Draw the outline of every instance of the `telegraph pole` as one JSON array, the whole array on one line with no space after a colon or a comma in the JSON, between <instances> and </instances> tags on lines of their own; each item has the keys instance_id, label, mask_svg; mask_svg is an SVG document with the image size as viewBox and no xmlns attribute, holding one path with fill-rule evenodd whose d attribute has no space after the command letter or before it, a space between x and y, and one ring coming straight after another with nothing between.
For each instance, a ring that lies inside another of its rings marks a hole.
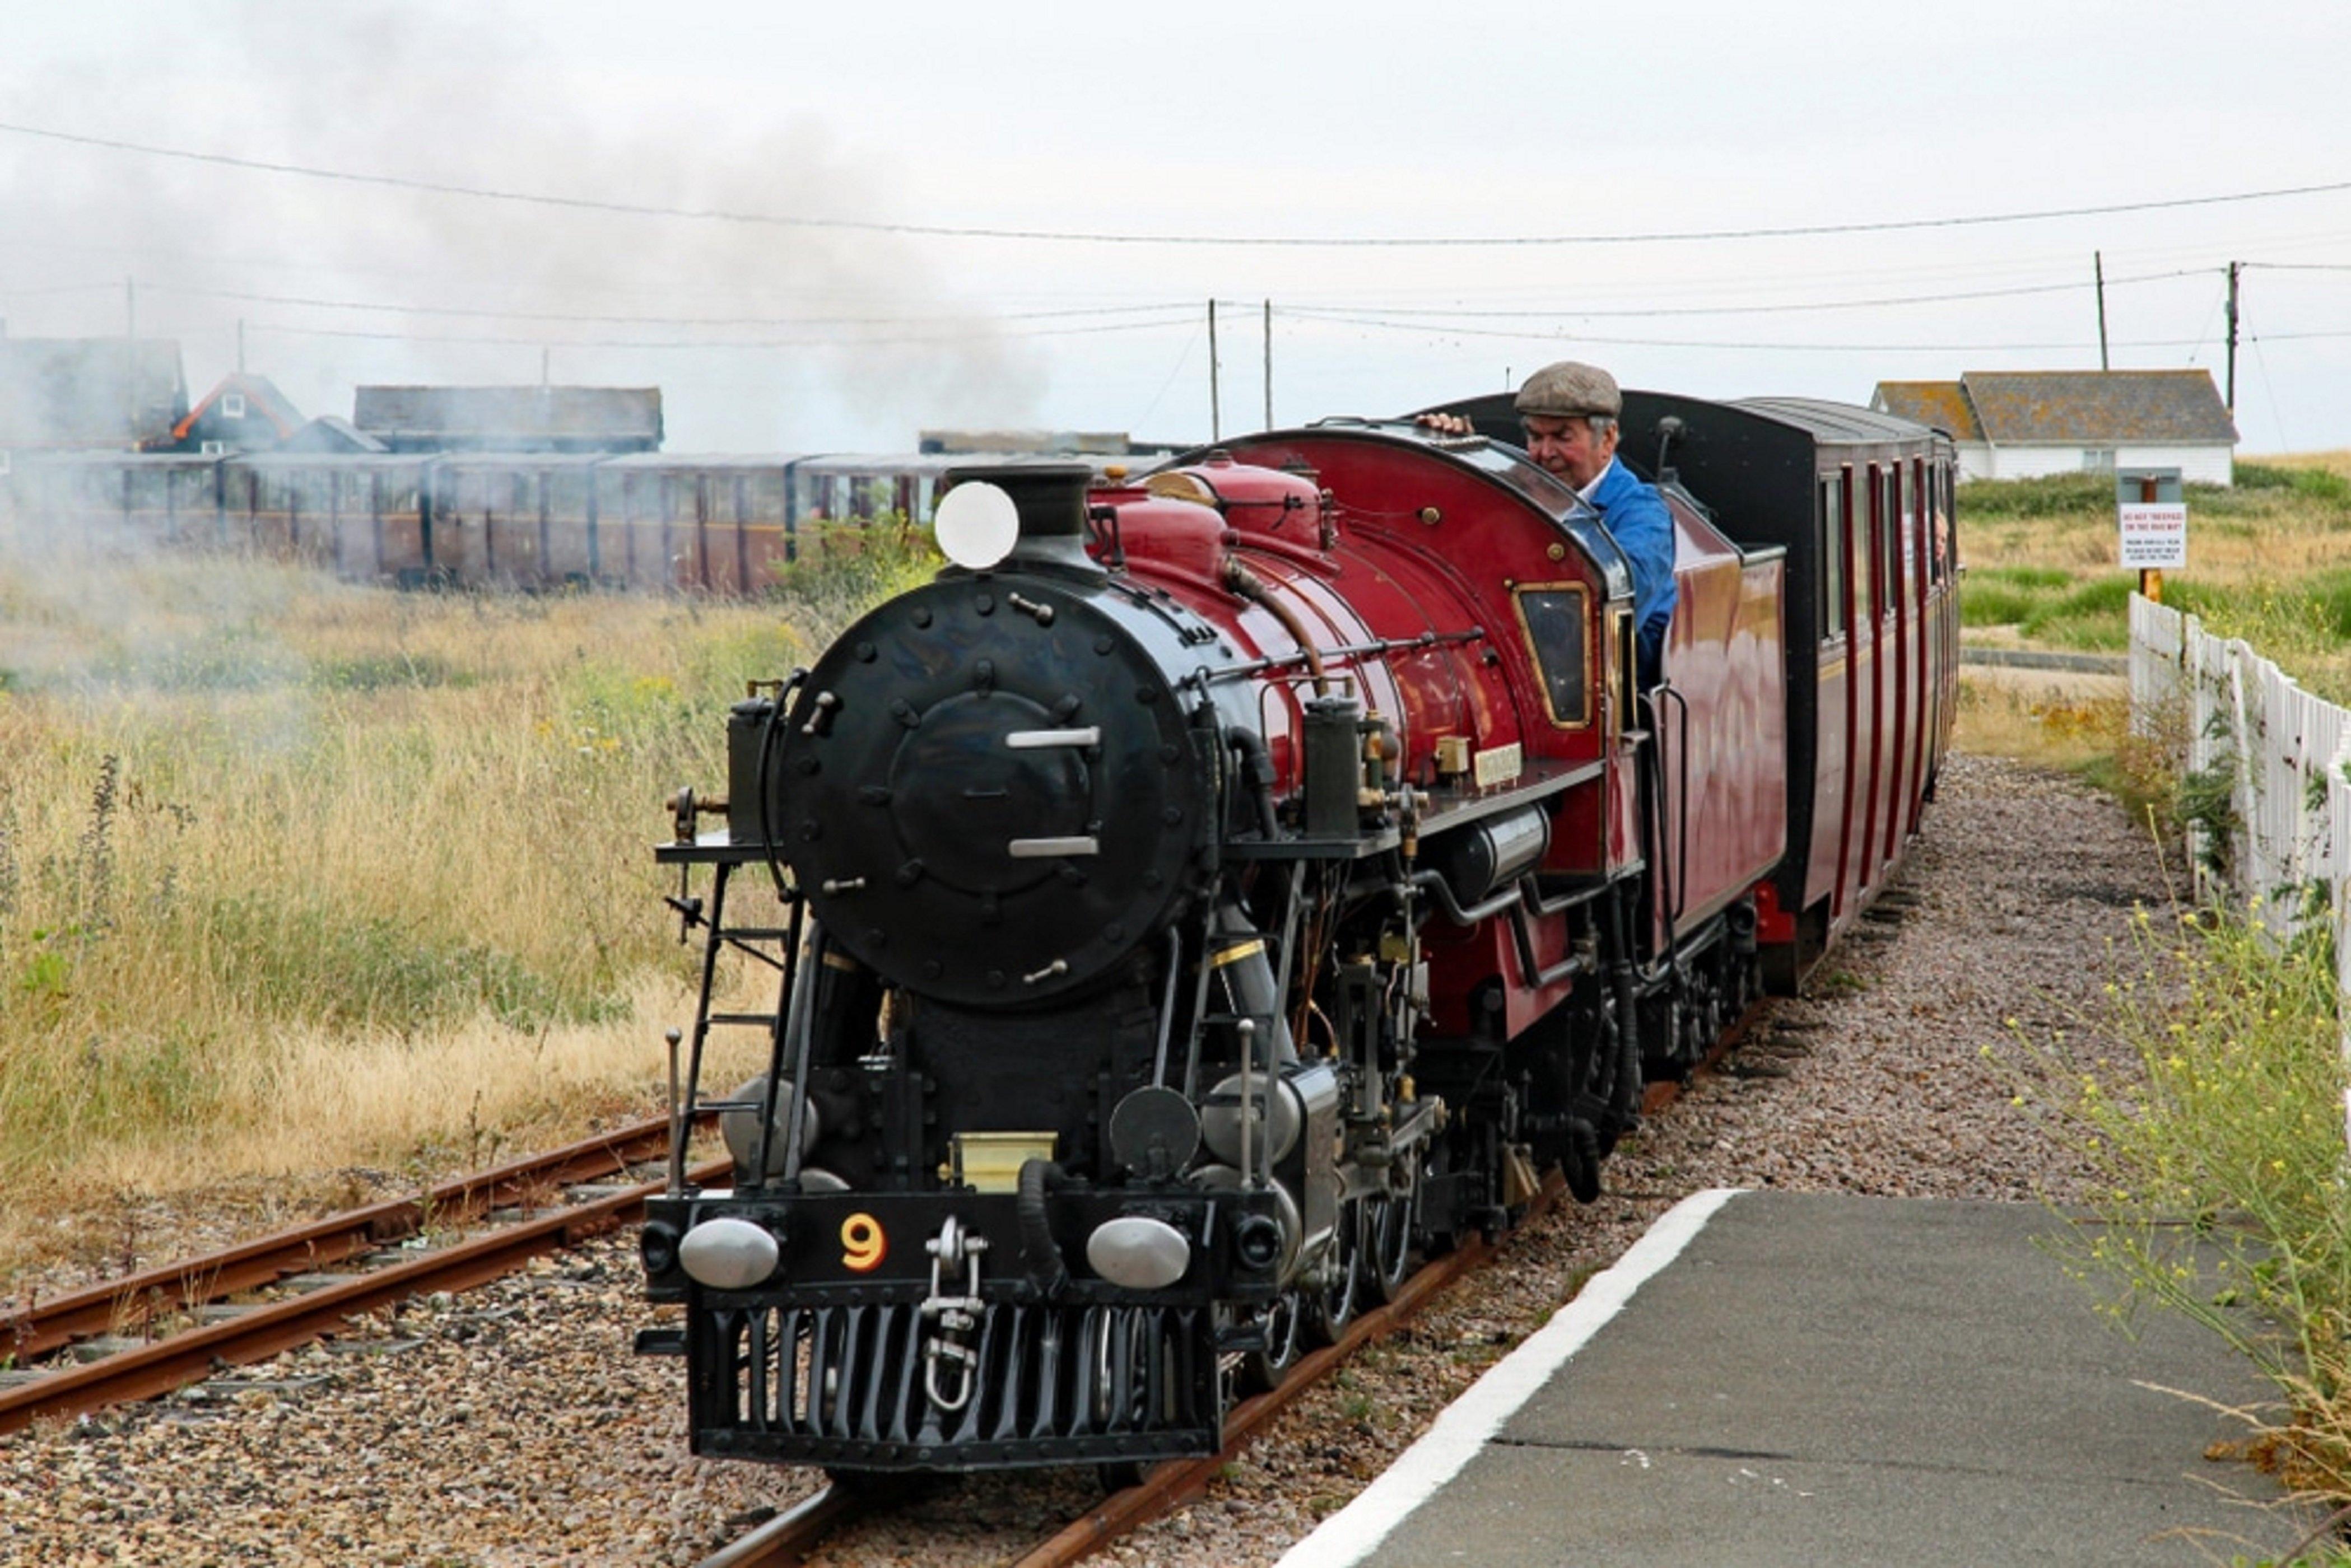
<instances>
[{"instance_id":1,"label":"telegraph pole","mask_svg":"<svg viewBox=\"0 0 2351 1568\"><path fill-rule=\"evenodd\" d=\"M1273 357L1272 321L1270 296L1263 303L1264 381L1264 428L1268 430L1274 428L1273 407Z\"/></svg>"},{"instance_id":2,"label":"telegraph pole","mask_svg":"<svg viewBox=\"0 0 2351 1568\"><path fill-rule=\"evenodd\" d=\"M2103 276L2102 253L2094 251L2094 271L2095 281L2097 317L2102 372L2109 370L2108 339L2105 289Z\"/></svg>"},{"instance_id":3,"label":"telegraph pole","mask_svg":"<svg viewBox=\"0 0 2351 1568\"><path fill-rule=\"evenodd\" d=\"M125 371L124 384L129 429L131 432L131 450L138 450L141 443L138 432L141 415L141 394L137 335L135 277L125 275L126 327Z\"/></svg>"},{"instance_id":4,"label":"telegraph pole","mask_svg":"<svg viewBox=\"0 0 2351 1568\"><path fill-rule=\"evenodd\" d=\"M2242 264L2232 260L2227 267L2228 290L2226 310L2227 339L2226 404L2232 420L2235 407L2236 361L2240 323L2239 293L2239 276Z\"/></svg>"},{"instance_id":5,"label":"telegraph pole","mask_svg":"<svg viewBox=\"0 0 2351 1568\"><path fill-rule=\"evenodd\" d=\"M1218 382L1218 366L1216 299L1210 297L1207 306L1207 322L1209 351L1209 386L1211 403L1211 441L1220 440L1220 400Z\"/></svg>"}]
</instances>

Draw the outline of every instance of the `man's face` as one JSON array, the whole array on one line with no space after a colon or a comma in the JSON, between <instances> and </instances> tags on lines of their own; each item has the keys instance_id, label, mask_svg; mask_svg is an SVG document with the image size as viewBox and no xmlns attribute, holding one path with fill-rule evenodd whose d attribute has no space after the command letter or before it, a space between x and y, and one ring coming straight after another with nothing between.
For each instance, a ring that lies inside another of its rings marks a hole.
<instances>
[{"instance_id":1,"label":"man's face","mask_svg":"<svg viewBox=\"0 0 2351 1568\"><path fill-rule=\"evenodd\" d=\"M1590 421L1583 417L1529 416L1522 421L1529 453L1539 465L1580 490L1606 469L1618 442L1616 430L1612 425L1604 436L1595 436Z\"/></svg>"}]
</instances>

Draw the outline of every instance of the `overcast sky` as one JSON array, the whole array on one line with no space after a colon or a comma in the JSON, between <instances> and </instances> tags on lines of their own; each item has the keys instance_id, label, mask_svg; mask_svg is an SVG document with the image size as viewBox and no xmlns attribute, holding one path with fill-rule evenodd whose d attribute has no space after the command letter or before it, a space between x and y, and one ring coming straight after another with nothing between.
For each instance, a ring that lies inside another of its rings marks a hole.
<instances>
[{"instance_id":1,"label":"overcast sky","mask_svg":"<svg viewBox=\"0 0 2351 1568\"><path fill-rule=\"evenodd\" d=\"M1629 384L1723 397L1792 392L1865 402L1876 380L2099 364L2092 254L2103 251L2114 366L2224 368L2224 265L2245 261L2236 406L2247 452L2351 447L2351 6L2338 0L2204 5L1997 0L1970 5L1687 4L1584 8L1196 4L1174 7L610 3L34 5L15 0L1 70L0 308L16 336L172 335L197 394L235 366L242 319L248 368L273 376L306 413L349 413L355 383L553 379L664 388L672 451L903 450L920 426L1043 426L1203 438L1211 424L1206 301L1217 297L1225 431L1264 421L1263 301L1272 301L1275 421L1398 410L1490 388L1556 357L1597 359ZM57 140L27 130L474 189L734 215L658 217L314 178ZM2223 197L2314 185L2338 190L2125 213L1826 235L1625 242L1625 236L1917 222ZM1609 243L1279 245L996 237L742 221L750 218L1100 236L1402 241L1507 239Z\"/></svg>"}]
</instances>

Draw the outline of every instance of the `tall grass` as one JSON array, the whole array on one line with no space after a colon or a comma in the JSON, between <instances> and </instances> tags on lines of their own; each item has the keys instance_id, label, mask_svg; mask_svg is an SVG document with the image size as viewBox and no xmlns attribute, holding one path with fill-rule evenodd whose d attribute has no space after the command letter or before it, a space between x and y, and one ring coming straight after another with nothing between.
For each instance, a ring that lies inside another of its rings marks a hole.
<instances>
[{"instance_id":1,"label":"tall grass","mask_svg":"<svg viewBox=\"0 0 2351 1568\"><path fill-rule=\"evenodd\" d=\"M640 1091L658 1077L660 1028L677 1020L693 965L660 901L649 846L668 830L660 803L679 785L723 783L723 714L747 678L776 675L811 656L810 625L838 621L925 567L919 535L820 562L777 600L755 604L598 596L529 598L405 593L355 587L269 561L193 556L113 560L55 546L30 553L0 534L0 1184L19 1196L100 1173L121 1181L360 1159L477 1117Z\"/></svg>"},{"instance_id":2,"label":"tall grass","mask_svg":"<svg viewBox=\"0 0 2351 1568\"><path fill-rule=\"evenodd\" d=\"M2264 463L2240 462L2234 487L2189 486L2189 565L2165 574L2165 601L2200 616L2215 635L2244 637L2316 693L2336 701L2351 701L2351 462L2328 452ZM2054 649L2118 651L2127 645L2125 606L2137 576L2116 566L2113 481L2104 476L2065 475L2028 481L1969 483L1959 493L1962 546L1970 569L1960 584L1962 622L1979 638L2005 636Z\"/></svg>"},{"instance_id":3,"label":"tall grass","mask_svg":"<svg viewBox=\"0 0 2351 1568\"><path fill-rule=\"evenodd\" d=\"M2250 1451L2292 1489L2340 1504L2351 1501L2351 1166L2345 1148L2344 1095L2350 1075L2340 1054L2333 953L2323 927L2277 950L2255 911L2138 920L2136 975L2108 985L2111 1010L2102 1027L2113 1052L2091 1073L2053 1072L2040 1081L2046 1106L2071 1126L2100 1183L2091 1224L2079 1231L2082 1260L2120 1280L2119 1314L2148 1303L2179 1312L2220 1334L2250 1358L2281 1392L2283 1415L2263 1426Z\"/></svg>"}]
</instances>

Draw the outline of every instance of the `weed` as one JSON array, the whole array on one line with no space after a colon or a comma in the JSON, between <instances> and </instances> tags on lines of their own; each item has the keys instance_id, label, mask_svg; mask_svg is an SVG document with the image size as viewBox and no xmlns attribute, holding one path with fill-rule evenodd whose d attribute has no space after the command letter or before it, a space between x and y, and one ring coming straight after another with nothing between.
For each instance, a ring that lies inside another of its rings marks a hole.
<instances>
[{"instance_id":1,"label":"weed","mask_svg":"<svg viewBox=\"0 0 2351 1568\"><path fill-rule=\"evenodd\" d=\"M2252 1452L2297 1491L2351 1500L2351 1168L2344 1159L2343 1096L2351 1075L2339 1050L2334 955L2323 921L2278 950L2256 909L2138 919L2133 971L2108 985L2111 1063L2089 1073L2036 1048L2025 1090L2064 1125L2096 1181L2089 1219L2072 1232L2074 1260L2118 1281L2124 1293L2107 1307L2120 1319L2147 1303L2179 1311L2222 1336L2274 1382L2285 1399L2286 1419L2262 1433Z\"/></svg>"}]
</instances>

